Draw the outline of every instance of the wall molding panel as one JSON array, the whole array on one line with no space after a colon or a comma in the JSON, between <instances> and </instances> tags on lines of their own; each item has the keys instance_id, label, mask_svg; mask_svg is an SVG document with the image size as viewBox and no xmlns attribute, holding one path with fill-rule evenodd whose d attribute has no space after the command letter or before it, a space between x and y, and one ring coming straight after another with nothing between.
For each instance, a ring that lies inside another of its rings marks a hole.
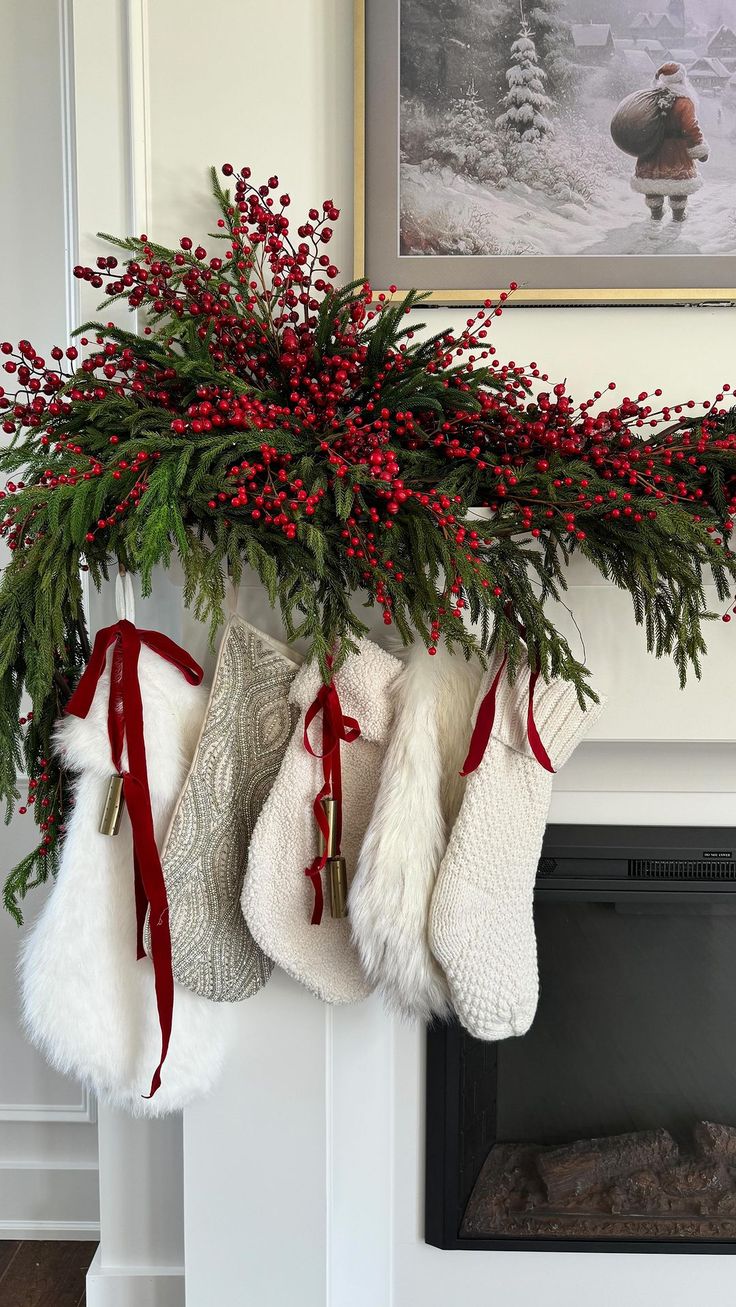
<instances>
[{"instance_id":1,"label":"wall molding panel","mask_svg":"<svg viewBox=\"0 0 736 1307\"><path fill-rule=\"evenodd\" d=\"M96 1099L85 1086L80 1086L81 1097L78 1105L62 1103L60 1104L44 1103L13 1104L0 1102L0 1122L34 1122L95 1124L97 1120Z\"/></svg>"},{"instance_id":2,"label":"wall molding panel","mask_svg":"<svg viewBox=\"0 0 736 1307\"><path fill-rule=\"evenodd\" d=\"M137 234L150 232L152 216L151 153L149 34L148 0L126 0L125 12L126 16L125 46L127 81L128 159L128 177L131 229Z\"/></svg>"},{"instance_id":3,"label":"wall molding panel","mask_svg":"<svg viewBox=\"0 0 736 1307\"><path fill-rule=\"evenodd\" d=\"M0 110L7 129L6 202L0 215L0 237L18 256L8 263L3 287L2 334L13 339L25 334L45 351L52 344L66 344L79 320L78 284L71 271L78 260L79 232L74 58L74 0L29 7L24 0L7 0L0 8L0 40L10 55L0 91ZM84 1087L54 1071L26 1039L21 1027L16 970L17 951L23 935L5 913L0 923L0 1239L96 1238L99 1227L96 1100ZM37 834L31 818L17 817L3 833L0 843L0 879L32 846ZM29 926L42 906L49 889L39 888L23 907ZM35 295L27 292L27 260L33 258ZM42 204L29 199L32 190L42 195Z\"/></svg>"}]
</instances>

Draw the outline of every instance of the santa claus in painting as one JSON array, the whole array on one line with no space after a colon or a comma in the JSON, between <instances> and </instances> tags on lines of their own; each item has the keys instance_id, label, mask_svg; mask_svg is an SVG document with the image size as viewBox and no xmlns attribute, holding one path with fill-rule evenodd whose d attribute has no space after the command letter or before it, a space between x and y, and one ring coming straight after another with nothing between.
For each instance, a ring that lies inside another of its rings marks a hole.
<instances>
[{"instance_id":1,"label":"santa claus in painting","mask_svg":"<svg viewBox=\"0 0 736 1307\"><path fill-rule=\"evenodd\" d=\"M643 194L653 220L662 221L665 199L669 198L673 219L678 222L685 222L688 197L702 187L702 179L699 174L698 163L708 161L709 150L697 119L697 97L688 80L684 67L680 63L670 62L659 68L654 81L654 89L668 89L675 97L667 112L664 135L659 145L652 152L637 159L635 174L631 181L632 188L637 192Z\"/></svg>"}]
</instances>

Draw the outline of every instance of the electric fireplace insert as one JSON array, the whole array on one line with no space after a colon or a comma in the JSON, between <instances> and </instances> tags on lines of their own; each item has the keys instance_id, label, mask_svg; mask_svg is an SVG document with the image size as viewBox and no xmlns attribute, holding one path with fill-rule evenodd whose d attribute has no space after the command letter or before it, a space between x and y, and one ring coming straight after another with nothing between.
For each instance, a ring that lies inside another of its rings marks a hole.
<instances>
[{"instance_id":1,"label":"electric fireplace insert","mask_svg":"<svg viewBox=\"0 0 736 1307\"><path fill-rule=\"evenodd\" d=\"M432 1026L427 1036L426 1240L443 1249L736 1252L736 829L549 826L537 875L535 911L541 1000L532 1028L525 1036L493 1044L476 1041L455 1024Z\"/></svg>"}]
</instances>

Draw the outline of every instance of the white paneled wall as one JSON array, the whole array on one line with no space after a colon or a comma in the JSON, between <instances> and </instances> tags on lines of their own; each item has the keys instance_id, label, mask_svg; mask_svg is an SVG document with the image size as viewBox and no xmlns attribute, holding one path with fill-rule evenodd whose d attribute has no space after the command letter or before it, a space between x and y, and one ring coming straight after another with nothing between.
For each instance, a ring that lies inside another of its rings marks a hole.
<instances>
[{"instance_id":1,"label":"white paneled wall","mask_svg":"<svg viewBox=\"0 0 736 1307\"><path fill-rule=\"evenodd\" d=\"M55 3L32 7L19 0L6 0L0 7L0 44L5 56L0 96L3 148L3 202L0 208L0 246L3 252L3 291L0 306L0 337L17 340L26 335L43 350L66 337L69 326L67 241L68 175L63 133L64 101L62 12ZM19 1024L15 969L22 934L7 915L0 912L0 1238L93 1238L98 1227L97 1137L94 1104L77 1084L54 1073L23 1037ZM36 831L30 817L15 817L10 827L0 827L0 878L30 849ZM28 922L42 905L46 891L37 891L28 904Z\"/></svg>"},{"instance_id":2,"label":"white paneled wall","mask_svg":"<svg viewBox=\"0 0 736 1307\"><path fill-rule=\"evenodd\" d=\"M98 1167L94 1104L76 1082L55 1074L27 1042L20 1030L15 969L21 932L4 912L0 917L0 1238L94 1238L98 1224ZM29 849L34 834L29 819L16 818L10 829L2 832L0 871L2 875ZM37 891L27 913L29 922L42 905L46 890Z\"/></svg>"}]
</instances>

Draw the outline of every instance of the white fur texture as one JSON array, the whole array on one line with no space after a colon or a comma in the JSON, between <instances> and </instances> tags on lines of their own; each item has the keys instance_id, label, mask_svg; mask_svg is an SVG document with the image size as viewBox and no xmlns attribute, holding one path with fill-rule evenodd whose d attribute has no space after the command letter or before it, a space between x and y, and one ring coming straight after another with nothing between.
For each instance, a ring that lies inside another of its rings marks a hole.
<instances>
[{"instance_id":1,"label":"white fur texture","mask_svg":"<svg viewBox=\"0 0 736 1307\"><path fill-rule=\"evenodd\" d=\"M703 187L703 180L699 175L686 179L650 178L638 177L634 175L630 181L631 188L638 194L651 195L656 195L664 197L686 197L695 193Z\"/></svg>"},{"instance_id":2,"label":"white fur texture","mask_svg":"<svg viewBox=\"0 0 736 1307\"><path fill-rule=\"evenodd\" d=\"M290 696L302 711L278 775L260 815L251 840L242 901L244 916L255 940L276 963L325 1002L337 1004L355 1002L365 998L372 988L362 969L347 919L331 919L326 895L322 923L312 926L313 888L304 870L318 851L318 833L311 806L323 783L322 762L308 753L303 742L304 713L313 700L321 684L318 668L311 663L296 676ZM381 764L391 721L390 685L400 671L399 661L368 640L361 640L359 654L351 654L335 678L344 715L358 719L362 734L354 743L342 745L343 807L343 848L349 876L353 875L378 788ZM321 748L319 721L311 728L315 748Z\"/></svg>"},{"instance_id":3,"label":"white fur texture","mask_svg":"<svg viewBox=\"0 0 736 1307\"><path fill-rule=\"evenodd\" d=\"M383 764L377 799L363 845L349 899L352 930L367 976L379 989L388 1007L411 1019L427 1020L448 1013L450 1001L444 974L428 948L428 920L430 901L450 830L462 800L464 782L459 774L469 743L472 711L483 672L479 661L467 662L461 654L452 656L443 643L434 658L418 643L406 653L404 670L393 686L394 716L391 737Z\"/></svg>"},{"instance_id":4,"label":"white fur texture","mask_svg":"<svg viewBox=\"0 0 736 1307\"><path fill-rule=\"evenodd\" d=\"M101 679L88 718L66 717L60 724L56 740L69 768L77 773L75 800L56 886L24 944L20 972L24 1022L28 1035L58 1071L78 1077L105 1102L139 1116L160 1116L179 1109L214 1085L235 1032L231 1005L211 1003L176 985L171 1041L159 1091L151 1100L144 1098L161 1053L152 964L147 957L137 962L132 840L129 819L125 812L119 834L113 838L98 834L98 825L112 768L106 722L110 671ZM207 701L207 690L189 685L175 668L144 647L141 651L139 668L150 791L157 841L164 835L198 735Z\"/></svg>"},{"instance_id":5,"label":"white fur texture","mask_svg":"<svg viewBox=\"0 0 736 1307\"><path fill-rule=\"evenodd\" d=\"M685 67L681 64L675 64L676 72L667 75L659 69L656 73L652 84L655 89L660 89L664 87L672 91L675 95L690 98L697 108L699 102L697 94L688 77ZM665 64L662 68L669 66Z\"/></svg>"}]
</instances>

